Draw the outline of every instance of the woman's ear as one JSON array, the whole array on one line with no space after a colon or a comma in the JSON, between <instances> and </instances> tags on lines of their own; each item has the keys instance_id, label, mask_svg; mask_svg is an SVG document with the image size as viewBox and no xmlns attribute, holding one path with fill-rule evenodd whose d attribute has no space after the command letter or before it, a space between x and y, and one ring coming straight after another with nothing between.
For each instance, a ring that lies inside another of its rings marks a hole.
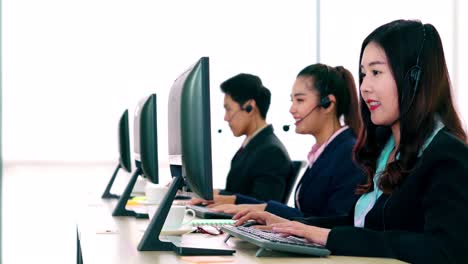
<instances>
[{"instance_id":1,"label":"woman's ear","mask_svg":"<svg viewBox=\"0 0 468 264\"><path fill-rule=\"evenodd\" d=\"M336 112L336 99L335 95L331 94L327 96L329 101L329 106L327 108L323 108L323 110L327 113Z\"/></svg>"}]
</instances>

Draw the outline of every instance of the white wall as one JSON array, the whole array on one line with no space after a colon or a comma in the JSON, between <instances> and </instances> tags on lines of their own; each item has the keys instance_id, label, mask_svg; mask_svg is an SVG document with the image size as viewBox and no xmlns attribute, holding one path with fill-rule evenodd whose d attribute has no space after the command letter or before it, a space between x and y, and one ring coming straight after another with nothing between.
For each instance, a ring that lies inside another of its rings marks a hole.
<instances>
[{"instance_id":1,"label":"white wall","mask_svg":"<svg viewBox=\"0 0 468 264\"><path fill-rule=\"evenodd\" d=\"M375 29L381 25L397 19L419 19L424 23L431 23L436 27L441 36L445 50L449 70L453 69L453 9L452 7L453 1L447 1L443 2L436 0L414 0L410 1L404 0L380 1L378 2L370 0L349 1L337 0L322 1L322 19L321 26L322 30L321 41L321 60L332 65L342 65L349 69L353 74L357 83L359 64L359 57L362 41Z\"/></svg>"},{"instance_id":2,"label":"white wall","mask_svg":"<svg viewBox=\"0 0 468 264\"><path fill-rule=\"evenodd\" d=\"M406 0L379 1L365 0L351 1L335 0L321 1L321 36L320 40L321 50L320 61L334 66L343 65L353 73L356 83L358 79L359 55L362 42L366 36L379 26L397 19L418 19L425 23L433 24L437 29L442 39L448 67L454 88L454 96L460 113L465 120L468 116L468 106L462 103L468 98L468 92L464 88L468 83L467 76L462 74L468 68L467 61L468 56L466 49L460 48L467 46L468 29L463 25L468 25L468 19L461 14L467 14L468 6L464 1L414 0L410 1ZM455 24L458 18L458 32L454 32L457 28ZM459 46L457 55L453 49Z\"/></svg>"},{"instance_id":3,"label":"white wall","mask_svg":"<svg viewBox=\"0 0 468 264\"><path fill-rule=\"evenodd\" d=\"M468 47L468 18L466 15L468 12L468 5L467 1L454 0L456 4L455 6L456 10L457 28L459 32L457 36L457 42L456 49L457 47L456 61L458 66L456 72L455 81L455 88L456 92L455 95L457 99L459 109L465 124L465 131L468 127L468 104L466 103L468 98L468 75L466 74L468 67L468 51L466 47Z\"/></svg>"},{"instance_id":4,"label":"white wall","mask_svg":"<svg viewBox=\"0 0 468 264\"><path fill-rule=\"evenodd\" d=\"M303 159L313 142L313 138L282 132L281 125L293 121L288 113L290 88L298 71L307 65L316 62L316 1L244 0L218 1L214 0L182 1L68 0L3 0L3 7L3 153L5 162L18 161L115 161L117 157L117 120L126 107L132 114L136 104L142 97L154 92L158 94L160 162L167 163L167 95L174 79L201 56L209 56L211 64L213 159L216 177L224 179L230 160L240 143L240 139L234 139L223 120L222 95L218 87L222 81L242 71L259 75L274 94L268 120L275 125L277 133L286 144L293 159ZM361 0L357 1L327 0L321 2L321 62L333 65L344 65L357 77L359 51L362 40L377 26L398 18L418 18L437 27L442 37L449 67L455 84L457 99L464 117L468 115L468 108L462 101L468 97L466 72L467 51L461 48L467 46L467 18L461 16L468 8L464 1L405 0L381 1ZM459 35L455 35L454 26L458 13ZM459 47L456 61L454 55L455 43ZM224 129L221 134L216 133L219 128Z\"/></svg>"},{"instance_id":5,"label":"white wall","mask_svg":"<svg viewBox=\"0 0 468 264\"><path fill-rule=\"evenodd\" d=\"M176 77L202 56L210 56L213 142L214 162L226 167L241 141L234 138L223 120L223 103L218 84L241 71L259 75L273 94L269 120L276 125L278 133L289 139L293 137L280 132L282 124L292 120L288 112L290 90L296 74L302 67L315 62L315 1L296 1L292 4L286 1L218 1L214 0L192 1L148 1L100 0L69 1L59 0L33 1L29 0L3 0L3 7L4 123L4 161L32 160L47 161L108 161L117 159L117 121L124 109L129 108L131 114L140 98L154 92L158 95L160 159L162 163L167 161L167 105L168 91ZM223 128L223 133L217 134L218 128ZM303 144L296 144L298 149L304 148Z\"/></svg>"}]
</instances>

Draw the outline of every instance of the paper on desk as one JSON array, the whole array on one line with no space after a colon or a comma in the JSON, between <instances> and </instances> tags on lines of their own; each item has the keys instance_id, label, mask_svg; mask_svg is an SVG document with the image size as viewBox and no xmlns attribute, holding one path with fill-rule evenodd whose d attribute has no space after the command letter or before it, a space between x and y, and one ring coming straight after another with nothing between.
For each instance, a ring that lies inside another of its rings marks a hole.
<instances>
[{"instance_id":1,"label":"paper on desk","mask_svg":"<svg viewBox=\"0 0 468 264\"><path fill-rule=\"evenodd\" d=\"M108 219L103 219L93 222L94 227L96 231L96 234L117 234L120 232L119 231L115 223Z\"/></svg>"},{"instance_id":2,"label":"paper on desk","mask_svg":"<svg viewBox=\"0 0 468 264\"><path fill-rule=\"evenodd\" d=\"M104 229L98 229L96 230L96 234L117 234L120 232L115 228L106 228Z\"/></svg>"},{"instance_id":3,"label":"paper on desk","mask_svg":"<svg viewBox=\"0 0 468 264\"><path fill-rule=\"evenodd\" d=\"M181 257L181 261L182 260L186 262L198 264L209 263L218 263L233 262L233 258L224 257L214 256L188 256L184 257Z\"/></svg>"}]
</instances>

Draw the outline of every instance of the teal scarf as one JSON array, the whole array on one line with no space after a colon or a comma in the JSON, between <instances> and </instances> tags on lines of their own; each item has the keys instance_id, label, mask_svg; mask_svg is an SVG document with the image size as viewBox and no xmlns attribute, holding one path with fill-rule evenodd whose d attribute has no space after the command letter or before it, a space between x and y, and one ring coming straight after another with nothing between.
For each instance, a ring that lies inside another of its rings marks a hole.
<instances>
[{"instance_id":1,"label":"teal scarf","mask_svg":"<svg viewBox=\"0 0 468 264\"><path fill-rule=\"evenodd\" d=\"M377 200L383 193L377 185L381 176L385 169L389 158L391 153L395 146L394 139L392 135L387 142L380 155L377 161L377 166L375 174L373 180L374 184L374 188L371 192L363 194L359 199L355 206L354 221L354 227L364 227L365 222L365 218L368 212L372 209L375 204ZM434 130L425 142L419 152L417 157L421 156L423 152L432 141L437 134L444 126L440 121L436 121L436 125ZM396 159L399 159L399 153L396 157Z\"/></svg>"}]
</instances>

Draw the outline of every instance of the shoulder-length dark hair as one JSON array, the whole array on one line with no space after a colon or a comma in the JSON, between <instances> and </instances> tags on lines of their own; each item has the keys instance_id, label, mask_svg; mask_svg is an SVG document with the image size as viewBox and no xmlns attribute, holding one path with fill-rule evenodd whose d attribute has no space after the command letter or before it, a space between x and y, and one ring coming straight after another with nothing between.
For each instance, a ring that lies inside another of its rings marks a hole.
<instances>
[{"instance_id":1,"label":"shoulder-length dark hair","mask_svg":"<svg viewBox=\"0 0 468 264\"><path fill-rule=\"evenodd\" d=\"M354 79L350 71L342 66L333 67L323 64L318 63L307 66L298 73L297 77L312 77L315 89L319 92L321 98L330 95L334 95L336 99L336 116L338 119L343 115L345 124L349 126L356 136L359 132L362 124L359 113L357 91Z\"/></svg>"},{"instance_id":2,"label":"shoulder-length dark hair","mask_svg":"<svg viewBox=\"0 0 468 264\"><path fill-rule=\"evenodd\" d=\"M385 53L391 70L397 86L400 117L400 143L397 147L399 159L389 163L380 178L378 185L385 193L389 193L399 186L415 165L419 151L435 127L436 119L438 119L444 124L446 129L464 142L466 142L466 135L452 101L451 86L440 36L434 26L430 24L423 24L419 21L403 20L397 20L381 26L372 32L362 43L360 58L361 63L364 50L370 42L374 43L381 47ZM376 169L376 162L385 144L391 135L391 128L387 126L377 126L371 122L369 110L361 95L361 112L363 123L354 151L355 159L364 169L368 179L366 184L359 186L357 192L361 194L371 191L373 187L373 179ZM421 69L419 83L410 78L409 70L416 65ZM359 85L362 85L362 78L360 74Z\"/></svg>"}]
</instances>

